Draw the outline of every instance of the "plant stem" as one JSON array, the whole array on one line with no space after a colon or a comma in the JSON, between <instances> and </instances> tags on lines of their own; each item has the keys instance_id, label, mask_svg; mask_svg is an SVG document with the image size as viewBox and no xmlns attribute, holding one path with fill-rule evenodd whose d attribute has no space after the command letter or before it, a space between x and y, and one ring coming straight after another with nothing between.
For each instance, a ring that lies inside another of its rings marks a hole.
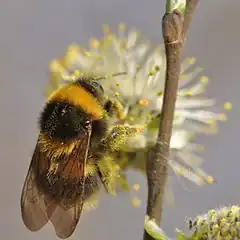
<instances>
[{"instance_id":1,"label":"plant stem","mask_svg":"<svg viewBox=\"0 0 240 240\"><path fill-rule=\"evenodd\" d=\"M185 17L184 21L180 12L176 10L172 12L168 12L168 7L162 19L162 31L165 45L166 61L167 65L166 66L165 85L161 117L160 120L159 130L156 144L149 152L147 163L148 200L147 205L147 214L150 218L155 220L158 225L160 225L163 210L164 192L167 183L169 162L168 161L173 122L176 98L177 98L178 83L180 72L180 57L187 31L189 27L193 12L196 6L198 0L188 0L186 6L184 17ZM145 230L144 236L144 240L151 240L153 239ZM169 0L166 0L166 6L169 7Z\"/></svg>"},{"instance_id":2,"label":"plant stem","mask_svg":"<svg viewBox=\"0 0 240 240\"><path fill-rule=\"evenodd\" d=\"M168 13L172 12L172 7L173 5L172 0L166 0L166 13Z\"/></svg>"},{"instance_id":3,"label":"plant stem","mask_svg":"<svg viewBox=\"0 0 240 240\"><path fill-rule=\"evenodd\" d=\"M184 19L182 31L182 36L184 40L185 40L187 32L191 23L193 14L197 4L199 0L186 0L186 7L184 13Z\"/></svg>"},{"instance_id":4,"label":"plant stem","mask_svg":"<svg viewBox=\"0 0 240 240\"><path fill-rule=\"evenodd\" d=\"M180 71L180 63L181 39L179 38L181 31L181 15L176 10L172 13L166 13L162 19L164 42L165 40L165 48L167 59L167 65L165 85L161 118L160 119L160 125L156 145L150 150L147 165L148 191L148 199L147 214L159 224L161 220L161 214L163 205L164 191L168 174L168 165L169 147L172 131L172 127L176 97L178 86L178 82Z\"/></svg>"}]
</instances>

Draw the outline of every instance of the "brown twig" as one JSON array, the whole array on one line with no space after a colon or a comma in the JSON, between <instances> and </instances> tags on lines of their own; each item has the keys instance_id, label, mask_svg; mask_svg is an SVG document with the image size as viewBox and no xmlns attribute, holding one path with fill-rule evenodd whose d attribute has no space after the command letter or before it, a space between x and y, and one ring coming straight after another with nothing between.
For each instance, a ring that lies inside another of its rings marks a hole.
<instances>
[{"instance_id":1,"label":"brown twig","mask_svg":"<svg viewBox=\"0 0 240 240\"><path fill-rule=\"evenodd\" d=\"M169 148L172 131L172 127L174 116L174 111L178 87L178 83L180 72L180 57L187 31L189 27L192 18L192 14L196 6L198 0L188 0L186 6L184 17L176 10L171 13L165 13L162 19L162 29L165 46L166 60L167 65L166 66L165 85L163 102L158 135L156 144L149 152L147 164L148 199L147 206L147 214L150 218L155 220L157 224L160 224L163 210L164 190L167 182L168 174L168 168L169 164L168 160L169 156ZM144 240L151 240L154 239L145 232L144 235Z\"/></svg>"},{"instance_id":2,"label":"brown twig","mask_svg":"<svg viewBox=\"0 0 240 240\"><path fill-rule=\"evenodd\" d=\"M184 18L182 30L182 38L185 40L187 32L191 23L193 14L197 4L199 0L186 0L186 7L184 13Z\"/></svg>"}]
</instances>

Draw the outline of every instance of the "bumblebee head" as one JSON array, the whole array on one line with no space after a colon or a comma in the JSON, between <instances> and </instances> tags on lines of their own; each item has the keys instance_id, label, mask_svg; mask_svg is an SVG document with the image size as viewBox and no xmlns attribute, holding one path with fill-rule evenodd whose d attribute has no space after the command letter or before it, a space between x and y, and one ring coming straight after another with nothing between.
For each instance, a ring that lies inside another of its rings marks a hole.
<instances>
[{"instance_id":1,"label":"bumblebee head","mask_svg":"<svg viewBox=\"0 0 240 240\"><path fill-rule=\"evenodd\" d=\"M75 81L78 84L84 89L98 99L98 101L102 104L104 104L104 90L100 82L98 81L105 79L119 76L128 74L125 72L118 72L120 73L116 73L109 75L97 77L96 76L88 77L82 77Z\"/></svg>"},{"instance_id":2,"label":"bumblebee head","mask_svg":"<svg viewBox=\"0 0 240 240\"><path fill-rule=\"evenodd\" d=\"M104 94L104 90L100 82L92 80L86 79L80 79L76 81L76 82L79 86L89 93L98 100L98 102L102 105L104 105L105 99Z\"/></svg>"}]
</instances>

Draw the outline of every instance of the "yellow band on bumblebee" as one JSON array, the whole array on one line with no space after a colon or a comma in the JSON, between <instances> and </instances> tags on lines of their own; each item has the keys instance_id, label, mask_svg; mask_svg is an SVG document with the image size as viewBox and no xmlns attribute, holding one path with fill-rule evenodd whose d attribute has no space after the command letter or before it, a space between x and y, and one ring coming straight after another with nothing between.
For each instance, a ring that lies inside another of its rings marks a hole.
<instances>
[{"instance_id":1,"label":"yellow band on bumblebee","mask_svg":"<svg viewBox=\"0 0 240 240\"><path fill-rule=\"evenodd\" d=\"M82 108L86 113L91 115L93 120L98 120L102 118L104 112L102 107L95 97L80 86L76 84L71 84L61 88L55 92L49 97L48 102L54 101L64 101L69 102L69 103Z\"/></svg>"}]
</instances>

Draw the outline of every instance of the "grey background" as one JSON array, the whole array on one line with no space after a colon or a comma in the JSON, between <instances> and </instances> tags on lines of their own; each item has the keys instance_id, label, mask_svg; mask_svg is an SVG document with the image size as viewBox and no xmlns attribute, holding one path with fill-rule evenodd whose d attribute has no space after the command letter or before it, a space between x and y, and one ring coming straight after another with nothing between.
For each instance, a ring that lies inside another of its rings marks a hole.
<instances>
[{"instance_id":1,"label":"grey background","mask_svg":"<svg viewBox=\"0 0 240 240\"><path fill-rule=\"evenodd\" d=\"M42 92L47 80L47 69L49 60L63 52L69 43L74 42L87 43L88 38L92 36L101 36L101 23L110 23L114 29L119 22L124 22L130 27L136 27L147 37L154 42L158 42L161 36L161 26L160 22L164 7L164 1L158 0L147 1L107 0L21 0L1 0L0 5L0 75L1 79L0 96L0 159L1 163L0 174L0 239L56 239L53 228L49 225L40 232L31 234L24 226L20 217L19 201L22 186L36 139L36 119L43 102ZM205 168L216 177L218 183L202 188L195 188L192 184L189 191L184 190L181 182L176 178L172 181L177 204L173 207L165 206L163 227L173 236L175 227L183 228L185 216L193 216L210 208L232 203L237 204L240 198L239 185L239 137L238 133L239 125L238 103L239 99L239 61L240 47L239 20L240 0L212 0L210 1L201 1L196 11L185 50L184 55L197 57L197 63L205 68L205 73L211 80L207 95L218 99L215 111L221 110L222 104L228 100L233 102L233 108L229 115L229 120L220 126L220 132L217 136L209 137L201 137L196 140L207 146L206 152L201 155L206 159ZM140 239L142 235L142 227L145 210L145 205L138 209L133 209L128 194L124 194L118 198L102 196L99 210L83 215L73 239ZM139 182L143 185L138 195L145 203L146 194L145 181L139 174L130 173L130 183Z\"/></svg>"}]
</instances>

